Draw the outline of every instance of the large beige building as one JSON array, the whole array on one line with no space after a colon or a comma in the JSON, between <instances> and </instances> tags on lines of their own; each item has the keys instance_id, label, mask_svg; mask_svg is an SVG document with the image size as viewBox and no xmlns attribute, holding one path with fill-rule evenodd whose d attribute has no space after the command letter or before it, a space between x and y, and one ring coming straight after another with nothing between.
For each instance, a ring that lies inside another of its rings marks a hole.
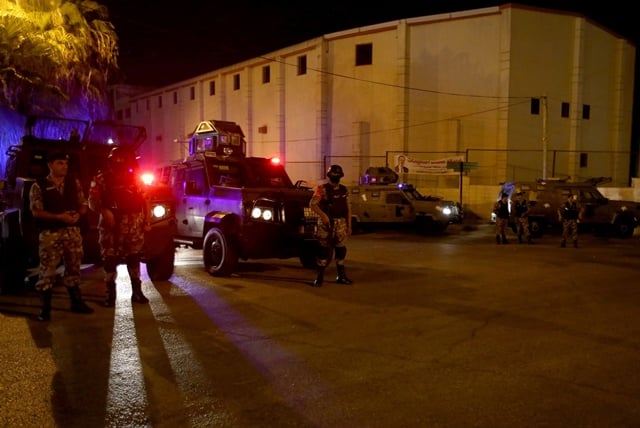
<instances>
[{"instance_id":1,"label":"large beige building","mask_svg":"<svg viewBox=\"0 0 640 428\"><path fill-rule=\"evenodd\" d=\"M494 186L501 181L563 176L581 179L596 176L611 176L619 187L629 184L635 45L588 19L573 13L509 4L497 7L405 19L332 33L158 89L119 99L118 116L125 121L146 126L149 137L143 149L144 161L157 164L186 156L188 137L200 120L215 119L236 121L245 131L250 156L281 156L292 179L321 180L327 165L339 162L353 181L370 165L393 165L400 153L406 156L413 167L408 179L428 187L457 187L458 175L428 174L439 161L461 159L477 167L464 176L466 184Z\"/></svg>"}]
</instances>

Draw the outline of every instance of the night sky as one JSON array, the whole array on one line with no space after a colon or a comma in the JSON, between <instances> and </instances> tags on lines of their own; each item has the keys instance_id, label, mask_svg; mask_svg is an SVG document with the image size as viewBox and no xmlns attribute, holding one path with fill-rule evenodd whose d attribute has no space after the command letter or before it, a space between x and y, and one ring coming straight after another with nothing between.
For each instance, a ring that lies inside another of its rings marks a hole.
<instances>
[{"instance_id":1,"label":"night sky","mask_svg":"<svg viewBox=\"0 0 640 428\"><path fill-rule=\"evenodd\" d=\"M499 1L457 1L447 0L405 1L386 3L372 2L365 7L345 1L340 2L331 0L312 3L299 2L297 6L273 4L268 1L229 1L221 2L184 0L172 3L158 2L149 7L147 3L128 0L100 1L107 6L119 37L120 55L119 61L125 83L155 86L162 86L276 50L332 32L400 19L500 5L509 2ZM580 13L636 43L640 38L640 26L630 7L617 0L605 2L588 2L583 1L523 1L518 3Z\"/></svg>"}]
</instances>

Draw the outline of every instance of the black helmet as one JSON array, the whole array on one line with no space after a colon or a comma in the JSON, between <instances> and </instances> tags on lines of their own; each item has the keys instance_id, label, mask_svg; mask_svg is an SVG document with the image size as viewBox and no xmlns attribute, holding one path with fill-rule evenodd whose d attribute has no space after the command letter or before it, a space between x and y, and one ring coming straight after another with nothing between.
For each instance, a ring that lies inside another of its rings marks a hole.
<instances>
[{"instance_id":1,"label":"black helmet","mask_svg":"<svg viewBox=\"0 0 640 428\"><path fill-rule=\"evenodd\" d=\"M329 180L333 182L338 182L344 175L343 168L339 165L334 164L330 166L330 167L327 171L326 175Z\"/></svg>"}]
</instances>

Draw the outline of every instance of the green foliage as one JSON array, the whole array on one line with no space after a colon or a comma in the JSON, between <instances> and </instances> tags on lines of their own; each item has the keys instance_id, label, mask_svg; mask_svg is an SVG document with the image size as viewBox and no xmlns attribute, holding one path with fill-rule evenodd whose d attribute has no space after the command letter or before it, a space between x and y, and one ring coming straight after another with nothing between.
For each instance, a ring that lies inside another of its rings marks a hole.
<instances>
[{"instance_id":1,"label":"green foliage","mask_svg":"<svg viewBox=\"0 0 640 428\"><path fill-rule=\"evenodd\" d=\"M118 53L117 38L114 27L108 20L108 8L93 1L79 0L59 0L47 1L29 0L18 2L0 0L0 103L24 115L43 113L95 119L104 119L108 111L107 84L110 77L118 71L117 57Z\"/></svg>"}]
</instances>

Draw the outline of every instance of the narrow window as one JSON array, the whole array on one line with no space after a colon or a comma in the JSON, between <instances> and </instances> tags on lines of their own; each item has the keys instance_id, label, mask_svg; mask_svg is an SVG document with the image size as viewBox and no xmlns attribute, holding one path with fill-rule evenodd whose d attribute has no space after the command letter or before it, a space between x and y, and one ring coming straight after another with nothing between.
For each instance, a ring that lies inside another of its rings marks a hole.
<instances>
[{"instance_id":1,"label":"narrow window","mask_svg":"<svg viewBox=\"0 0 640 428\"><path fill-rule=\"evenodd\" d=\"M158 108L162 108L162 96L158 96Z\"/></svg>"},{"instance_id":2,"label":"narrow window","mask_svg":"<svg viewBox=\"0 0 640 428\"><path fill-rule=\"evenodd\" d=\"M216 86L215 81L210 81L209 84L209 95L211 96L215 95L216 91Z\"/></svg>"},{"instance_id":3,"label":"narrow window","mask_svg":"<svg viewBox=\"0 0 640 428\"><path fill-rule=\"evenodd\" d=\"M270 66L266 66L262 67L262 83L269 83L270 81Z\"/></svg>"},{"instance_id":4,"label":"narrow window","mask_svg":"<svg viewBox=\"0 0 640 428\"><path fill-rule=\"evenodd\" d=\"M372 42L367 44L360 44L356 45L356 50L355 57L356 55L355 64L356 66L367 65L371 65L373 60L372 55Z\"/></svg>"},{"instance_id":5,"label":"narrow window","mask_svg":"<svg viewBox=\"0 0 640 428\"><path fill-rule=\"evenodd\" d=\"M131 117L131 110L130 108L126 108L125 110L125 114L124 114L126 119L132 118Z\"/></svg>"},{"instance_id":6,"label":"narrow window","mask_svg":"<svg viewBox=\"0 0 640 428\"><path fill-rule=\"evenodd\" d=\"M240 88L240 76L239 74L235 74L233 77L233 89L235 90L239 90Z\"/></svg>"},{"instance_id":7,"label":"narrow window","mask_svg":"<svg viewBox=\"0 0 640 428\"><path fill-rule=\"evenodd\" d=\"M580 153L579 162L580 168L586 168L588 165L588 153Z\"/></svg>"},{"instance_id":8,"label":"narrow window","mask_svg":"<svg viewBox=\"0 0 640 428\"><path fill-rule=\"evenodd\" d=\"M191 86L193 87L190 87L190 100L195 100L195 87Z\"/></svg>"},{"instance_id":9,"label":"narrow window","mask_svg":"<svg viewBox=\"0 0 640 428\"><path fill-rule=\"evenodd\" d=\"M177 91L174 91L173 94L173 103L176 104L178 103L178 95Z\"/></svg>"},{"instance_id":10,"label":"narrow window","mask_svg":"<svg viewBox=\"0 0 640 428\"><path fill-rule=\"evenodd\" d=\"M306 55L302 55L297 58L297 75L303 75L307 73L307 59Z\"/></svg>"},{"instance_id":11,"label":"narrow window","mask_svg":"<svg viewBox=\"0 0 640 428\"><path fill-rule=\"evenodd\" d=\"M150 109L150 99L147 99L146 102L146 110L149 111Z\"/></svg>"},{"instance_id":12,"label":"narrow window","mask_svg":"<svg viewBox=\"0 0 640 428\"><path fill-rule=\"evenodd\" d=\"M570 117L569 116L569 108L570 104L567 102L562 102L561 107L561 117L566 118Z\"/></svg>"},{"instance_id":13,"label":"narrow window","mask_svg":"<svg viewBox=\"0 0 640 428\"><path fill-rule=\"evenodd\" d=\"M531 98L530 109L531 114L534 115L539 115L540 113L540 99L538 98Z\"/></svg>"},{"instance_id":14,"label":"narrow window","mask_svg":"<svg viewBox=\"0 0 640 428\"><path fill-rule=\"evenodd\" d=\"M584 106L583 104L582 114L582 118L585 119L590 119L590 105L585 104Z\"/></svg>"}]
</instances>

